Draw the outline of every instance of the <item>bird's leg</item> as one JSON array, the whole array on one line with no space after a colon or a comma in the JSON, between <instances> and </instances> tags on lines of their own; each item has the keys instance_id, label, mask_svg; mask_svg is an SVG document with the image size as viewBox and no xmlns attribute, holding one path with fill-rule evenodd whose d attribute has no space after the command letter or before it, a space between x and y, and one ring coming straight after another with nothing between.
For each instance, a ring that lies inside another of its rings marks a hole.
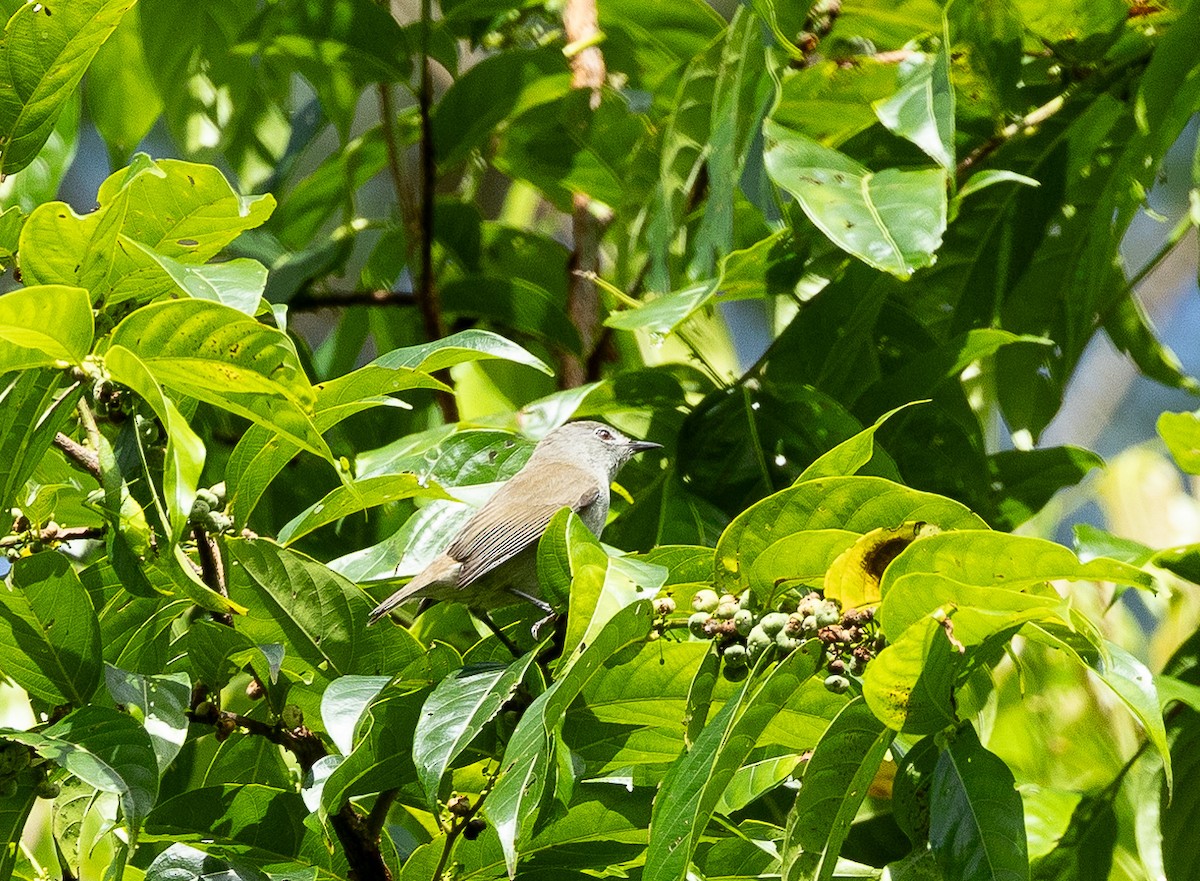
<instances>
[{"instance_id":1,"label":"bird's leg","mask_svg":"<svg viewBox=\"0 0 1200 881\"><path fill-rule=\"evenodd\" d=\"M543 627L556 620L558 616L554 609L549 604L542 600L513 587L506 588L511 594L532 604L545 613L545 617L535 622L531 629L532 634L535 640L540 641L540 633Z\"/></svg>"},{"instance_id":2,"label":"bird's leg","mask_svg":"<svg viewBox=\"0 0 1200 881\"><path fill-rule=\"evenodd\" d=\"M481 610L476 613L483 622L496 636L500 641L510 652L514 658L519 658L522 654L520 650L507 636L486 611Z\"/></svg>"}]
</instances>

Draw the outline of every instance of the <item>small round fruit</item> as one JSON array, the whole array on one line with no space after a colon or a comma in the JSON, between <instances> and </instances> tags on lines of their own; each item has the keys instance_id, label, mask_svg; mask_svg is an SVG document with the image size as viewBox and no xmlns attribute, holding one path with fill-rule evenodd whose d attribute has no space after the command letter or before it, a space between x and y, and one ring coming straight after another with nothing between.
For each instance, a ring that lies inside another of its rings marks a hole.
<instances>
[{"instance_id":1,"label":"small round fruit","mask_svg":"<svg viewBox=\"0 0 1200 881\"><path fill-rule=\"evenodd\" d=\"M221 481L210 488L210 490L216 498L219 505L223 507L226 502L227 487L225 482Z\"/></svg>"},{"instance_id":2,"label":"small round fruit","mask_svg":"<svg viewBox=\"0 0 1200 881\"><path fill-rule=\"evenodd\" d=\"M776 612L765 614L759 624L767 635L774 637L784 628L788 620L788 615L784 613Z\"/></svg>"},{"instance_id":3,"label":"small round fruit","mask_svg":"<svg viewBox=\"0 0 1200 881\"><path fill-rule=\"evenodd\" d=\"M265 694L262 683L256 678L252 678L248 683L245 690L248 698L256 701L262 699Z\"/></svg>"},{"instance_id":4,"label":"small round fruit","mask_svg":"<svg viewBox=\"0 0 1200 881\"><path fill-rule=\"evenodd\" d=\"M672 614L676 609L676 604L673 598L669 597L661 597L655 601L655 611L657 615L664 616Z\"/></svg>"},{"instance_id":5,"label":"small round fruit","mask_svg":"<svg viewBox=\"0 0 1200 881\"><path fill-rule=\"evenodd\" d=\"M734 614L733 621L739 635L745 636L748 635L754 626L754 614L748 609L740 609Z\"/></svg>"},{"instance_id":6,"label":"small round fruit","mask_svg":"<svg viewBox=\"0 0 1200 881\"><path fill-rule=\"evenodd\" d=\"M809 615L804 618L802 624L802 630L806 636L814 636L819 628L818 619L813 615Z\"/></svg>"},{"instance_id":7,"label":"small round fruit","mask_svg":"<svg viewBox=\"0 0 1200 881\"><path fill-rule=\"evenodd\" d=\"M735 666L726 664L722 666L722 674L727 681L734 682L740 682L747 678L749 671L749 665Z\"/></svg>"},{"instance_id":8,"label":"small round fruit","mask_svg":"<svg viewBox=\"0 0 1200 881\"><path fill-rule=\"evenodd\" d=\"M739 605L735 602L731 602L722 601L718 605L714 615L721 620L732 620L739 610Z\"/></svg>"},{"instance_id":9,"label":"small round fruit","mask_svg":"<svg viewBox=\"0 0 1200 881\"><path fill-rule=\"evenodd\" d=\"M774 644L774 639L764 631L760 625L753 627L747 637L746 648L751 661L757 661L759 656Z\"/></svg>"},{"instance_id":10,"label":"small round fruit","mask_svg":"<svg viewBox=\"0 0 1200 881\"><path fill-rule=\"evenodd\" d=\"M207 500L197 496L194 501L190 511L190 519L194 522L199 522L210 513L212 509Z\"/></svg>"},{"instance_id":11,"label":"small round fruit","mask_svg":"<svg viewBox=\"0 0 1200 881\"><path fill-rule=\"evenodd\" d=\"M740 644L735 643L726 647L723 653L726 665L737 667L745 666L748 662L747 651L746 647Z\"/></svg>"},{"instance_id":12,"label":"small round fruit","mask_svg":"<svg viewBox=\"0 0 1200 881\"><path fill-rule=\"evenodd\" d=\"M835 675L844 675L846 668L845 662L839 658L835 658L829 662L828 667L829 673Z\"/></svg>"},{"instance_id":13,"label":"small round fruit","mask_svg":"<svg viewBox=\"0 0 1200 881\"><path fill-rule=\"evenodd\" d=\"M473 817L467 823L463 831L463 837L469 841L474 841L487 827L486 821L480 817Z\"/></svg>"},{"instance_id":14,"label":"small round fruit","mask_svg":"<svg viewBox=\"0 0 1200 881\"><path fill-rule=\"evenodd\" d=\"M694 611L709 613L715 611L718 605L719 598L715 591L708 589L701 589L695 593L692 599L692 607Z\"/></svg>"},{"instance_id":15,"label":"small round fruit","mask_svg":"<svg viewBox=\"0 0 1200 881\"><path fill-rule=\"evenodd\" d=\"M284 708L281 714L281 720L284 726L289 729L296 729L303 725L304 718L303 713L299 707L293 704L288 704Z\"/></svg>"},{"instance_id":16,"label":"small round fruit","mask_svg":"<svg viewBox=\"0 0 1200 881\"><path fill-rule=\"evenodd\" d=\"M38 783L35 789L35 793L39 798L50 799L56 798L61 793L61 785L57 782L44 779Z\"/></svg>"},{"instance_id":17,"label":"small round fruit","mask_svg":"<svg viewBox=\"0 0 1200 881\"><path fill-rule=\"evenodd\" d=\"M196 493L196 501L202 501L208 506L209 510L218 510L223 506L215 493L208 489L198 489Z\"/></svg>"},{"instance_id":18,"label":"small round fruit","mask_svg":"<svg viewBox=\"0 0 1200 881\"><path fill-rule=\"evenodd\" d=\"M790 653L800 646L802 640L793 637L786 632L786 630L781 630L775 637L776 644L784 653Z\"/></svg>"},{"instance_id":19,"label":"small round fruit","mask_svg":"<svg viewBox=\"0 0 1200 881\"><path fill-rule=\"evenodd\" d=\"M694 637L701 638L706 638L709 636L706 632L706 626L710 619L709 612L699 611L694 613L689 617L688 624L689 630Z\"/></svg>"},{"instance_id":20,"label":"small round fruit","mask_svg":"<svg viewBox=\"0 0 1200 881\"><path fill-rule=\"evenodd\" d=\"M841 615L832 603L825 603L823 606L818 608L814 616L818 627L827 626L837 624L841 621Z\"/></svg>"},{"instance_id":21,"label":"small round fruit","mask_svg":"<svg viewBox=\"0 0 1200 881\"><path fill-rule=\"evenodd\" d=\"M841 675L830 675L824 681L825 687L830 691L836 694L843 694L849 689L850 685L849 679Z\"/></svg>"}]
</instances>

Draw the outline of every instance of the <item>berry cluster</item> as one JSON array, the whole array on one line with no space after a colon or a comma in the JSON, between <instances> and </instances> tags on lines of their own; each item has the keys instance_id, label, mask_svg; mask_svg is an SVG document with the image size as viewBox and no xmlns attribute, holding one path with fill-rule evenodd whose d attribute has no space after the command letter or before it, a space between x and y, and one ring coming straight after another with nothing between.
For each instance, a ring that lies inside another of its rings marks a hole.
<instances>
[{"instance_id":1,"label":"berry cluster","mask_svg":"<svg viewBox=\"0 0 1200 881\"><path fill-rule=\"evenodd\" d=\"M208 489L198 489L189 516L189 522L213 534L223 533L233 527L233 519L224 510L226 499L226 489L223 481Z\"/></svg>"},{"instance_id":2,"label":"berry cluster","mask_svg":"<svg viewBox=\"0 0 1200 881\"><path fill-rule=\"evenodd\" d=\"M861 676L868 662L884 645L886 641L874 622L874 608L841 610L835 601L826 599L819 592L811 592L799 598L792 596L781 599L778 610L760 612L749 608L749 591L739 596L717 594L713 589L697 590L692 599L693 614L688 618L688 629L695 638L718 640L724 662L723 669L727 679L738 681L746 676L750 665L773 646L786 656L806 640L815 638L823 642L827 660L825 686L834 693L845 693L850 687L849 675Z\"/></svg>"},{"instance_id":3,"label":"berry cluster","mask_svg":"<svg viewBox=\"0 0 1200 881\"><path fill-rule=\"evenodd\" d=\"M18 788L18 777L31 768L36 793L40 798L52 799L58 796L61 789L60 784L48 778L52 765L46 760L21 743L0 741L0 798L11 798L16 795Z\"/></svg>"}]
</instances>

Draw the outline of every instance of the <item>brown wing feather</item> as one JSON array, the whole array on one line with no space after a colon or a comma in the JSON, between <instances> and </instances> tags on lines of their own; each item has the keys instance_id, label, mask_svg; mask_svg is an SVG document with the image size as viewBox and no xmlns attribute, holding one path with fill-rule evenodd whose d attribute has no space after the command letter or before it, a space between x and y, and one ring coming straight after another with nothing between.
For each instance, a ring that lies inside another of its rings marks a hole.
<instances>
[{"instance_id":1,"label":"brown wing feather","mask_svg":"<svg viewBox=\"0 0 1200 881\"><path fill-rule=\"evenodd\" d=\"M535 487L527 473L521 472L507 483L471 518L447 551L448 556L463 563L459 578L459 587L465 587L511 558L538 539L555 514L565 506L577 512L597 500L601 491L589 473L568 463L544 463L538 467ZM512 510L522 510L524 514L519 524L512 522Z\"/></svg>"}]
</instances>

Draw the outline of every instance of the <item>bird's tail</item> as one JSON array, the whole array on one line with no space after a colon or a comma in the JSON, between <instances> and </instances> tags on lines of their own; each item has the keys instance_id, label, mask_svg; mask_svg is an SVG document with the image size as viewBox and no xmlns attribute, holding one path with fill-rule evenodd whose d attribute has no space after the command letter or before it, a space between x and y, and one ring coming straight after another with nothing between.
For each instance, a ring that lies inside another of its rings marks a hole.
<instances>
[{"instance_id":1,"label":"bird's tail","mask_svg":"<svg viewBox=\"0 0 1200 881\"><path fill-rule=\"evenodd\" d=\"M415 577L409 583L392 594L372 610L367 621L368 627L389 614L401 604L410 599L429 596L431 587L435 589L443 580L453 577L460 564L443 555L434 560L429 566Z\"/></svg>"}]
</instances>

